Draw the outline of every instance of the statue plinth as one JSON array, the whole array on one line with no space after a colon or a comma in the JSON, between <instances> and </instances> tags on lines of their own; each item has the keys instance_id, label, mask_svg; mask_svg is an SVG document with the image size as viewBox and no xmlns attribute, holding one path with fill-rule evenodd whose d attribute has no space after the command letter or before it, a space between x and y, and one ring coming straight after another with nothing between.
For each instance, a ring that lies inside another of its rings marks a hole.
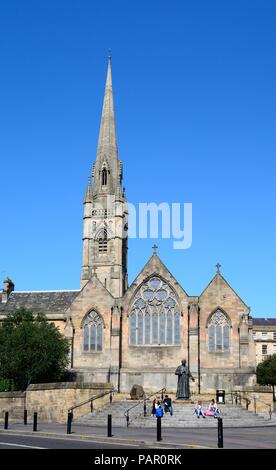
<instances>
[{"instance_id":1,"label":"statue plinth","mask_svg":"<svg viewBox=\"0 0 276 470\"><path fill-rule=\"evenodd\" d=\"M184 400L178 399L173 401L173 406L179 407L193 404L196 403L192 400L190 399Z\"/></svg>"}]
</instances>

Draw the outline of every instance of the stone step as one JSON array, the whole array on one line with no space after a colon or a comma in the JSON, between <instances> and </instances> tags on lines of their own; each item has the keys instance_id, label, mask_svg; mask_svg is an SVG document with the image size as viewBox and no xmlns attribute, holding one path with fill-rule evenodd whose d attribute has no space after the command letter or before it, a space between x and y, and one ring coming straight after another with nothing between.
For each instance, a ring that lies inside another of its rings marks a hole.
<instances>
[{"instance_id":1,"label":"stone step","mask_svg":"<svg viewBox=\"0 0 276 470\"><path fill-rule=\"evenodd\" d=\"M112 413L112 420L113 426L126 426L127 421L124 413L129 409L129 425L132 427L147 427L152 428L156 427L156 418L150 416L151 412L151 406L147 404L147 416L144 417L143 401L136 401L123 400L121 401L113 401L112 405L108 404L90 414L77 419L75 422L95 426L106 426L107 422L107 415ZM212 417L201 418L197 418L194 413L195 404L191 403L173 403L174 416L166 415L162 418L162 426L167 427L217 427L217 420ZM273 423L268 418L268 414L264 415L255 415L252 411L248 411L238 405L230 404L220 404L221 416L226 427L256 426L264 425ZM208 409L208 403L203 402L203 409ZM139 405L131 409L134 405Z\"/></svg>"},{"instance_id":2,"label":"stone step","mask_svg":"<svg viewBox=\"0 0 276 470\"><path fill-rule=\"evenodd\" d=\"M190 412L192 411L187 409L186 410L182 410L172 416L166 415L162 420L162 427L193 427L217 427L217 420L211 417L202 418L198 418ZM224 426L229 427L251 426L260 425L264 425L270 421L262 416L260 416L242 409L235 410L235 413L231 414L231 410L227 410L227 414L223 411L221 417L223 418ZM93 426L106 426L108 414L112 414L112 420L113 426L126 426L127 421L122 412L125 409L115 410L112 406L107 409L102 409L78 419L77 422ZM144 417L141 412L141 416L130 416L130 427L142 427L156 428L156 418L150 416Z\"/></svg>"}]
</instances>

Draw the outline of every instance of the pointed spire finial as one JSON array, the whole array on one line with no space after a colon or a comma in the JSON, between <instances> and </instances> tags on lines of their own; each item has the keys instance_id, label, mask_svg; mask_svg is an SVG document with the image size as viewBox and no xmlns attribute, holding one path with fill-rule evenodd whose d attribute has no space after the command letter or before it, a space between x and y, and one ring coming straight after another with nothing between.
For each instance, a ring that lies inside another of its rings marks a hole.
<instances>
[{"instance_id":1,"label":"pointed spire finial","mask_svg":"<svg viewBox=\"0 0 276 470\"><path fill-rule=\"evenodd\" d=\"M88 176L88 180L87 187L84 200L84 203L91 202L92 200L92 193L91 182L91 178L92 177Z\"/></svg>"},{"instance_id":2,"label":"pointed spire finial","mask_svg":"<svg viewBox=\"0 0 276 470\"><path fill-rule=\"evenodd\" d=\"M218 273L220 273L221 264L219 263L216 264L217 272Z\"/></svg>"},{"instance_id":3,"label":"pointed spire finial","mask_svg":"<svg viewBox=\"0 0 276 470\"><path fill-rule=\"evenodd\" d=\"M157 254L157 251L158 247L155 243L152 248L153 250L153 254Z\"/></svg>"},{"instance_id":4,"label":"pointed spire finial","mask_svg":"<svg viewBox=\"0 0 276 470\"><path fill-rule=\"evenodd\" d=\"M107 73L106 80L104 98L100 128L98 143L97 156L97 160L101 160L105 157L109 162L113 162L117 161L118 157L118 152L116 131L115 118L114 103L112 85L111 58L110 52L109 50L108 59Z\"/></svg>"},{"instance_id":5,"label":"pointed spire finial","mask_svg":"<svg viewBox=\"0 0 276 470\"><path fill-rule=\"evenodd\" d=\"M111 50L109 47L108 52L108 60L111 61Z\"/></svg>"}]
</instances>

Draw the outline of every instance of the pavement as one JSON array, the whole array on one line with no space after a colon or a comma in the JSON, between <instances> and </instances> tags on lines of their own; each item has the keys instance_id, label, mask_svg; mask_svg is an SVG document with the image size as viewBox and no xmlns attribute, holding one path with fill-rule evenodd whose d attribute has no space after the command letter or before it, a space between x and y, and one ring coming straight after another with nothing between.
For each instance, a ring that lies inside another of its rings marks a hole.
<instances>
[{"instance_id":1,"label":"pavement","mask_svg":"<svg viewBox=\"0 0 276 470\"><path fill-rule=\"evenodd\" d=\"M25 425L18 423L9 423L9 430L0 429L0 448L7 448L13 445L32 447L55 448L66 448L70 443L69 448L92 448L96 449L111 448L186 449L217 449L217 429L163 428L162 432L162 441L156 441L156 429L117 427L112 428L112 437L107 437L107 427L96 427L78 424L72 424L72 434L66 435L66 425L58 424L38 423L38 431L33 433L32 424ZM276 449L276 425L271 427L229 428L224 428L224 449ZM38 442L43 438L43 444ZM12 437L18 439L10 441Z\"/></svg>"}]
</instances>

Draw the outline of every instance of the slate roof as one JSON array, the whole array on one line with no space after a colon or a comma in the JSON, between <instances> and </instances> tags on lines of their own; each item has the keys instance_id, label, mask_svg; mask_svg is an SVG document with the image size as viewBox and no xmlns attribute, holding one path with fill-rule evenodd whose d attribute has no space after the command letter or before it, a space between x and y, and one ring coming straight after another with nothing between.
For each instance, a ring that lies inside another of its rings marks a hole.
<instances>
[{"instance_id":1,"label":"slate roof","mask_svg":"<svg viewBox=\"0 0 276 470\"><path fill-rule=\"evenodd\" d=\"M254 318L253 316L252 321L253 319L253 325L260 326L276 326L276 318Z\"/></svg>"},{"instance_id":2,"label":"slate roof","mask_svg":"<svg viewBox=\"0 0 276 470\"><path fill-rule=\"evenodd\" d=\"M81 291L47 291L19 292L13 291L9 297L7 303L0 303L0 314L13 312L18 309L23 307L30 310L35 313L41 312L42 313L55 313L57 312L64 313L79 293Z\"/></svg>"}]
</instances>

